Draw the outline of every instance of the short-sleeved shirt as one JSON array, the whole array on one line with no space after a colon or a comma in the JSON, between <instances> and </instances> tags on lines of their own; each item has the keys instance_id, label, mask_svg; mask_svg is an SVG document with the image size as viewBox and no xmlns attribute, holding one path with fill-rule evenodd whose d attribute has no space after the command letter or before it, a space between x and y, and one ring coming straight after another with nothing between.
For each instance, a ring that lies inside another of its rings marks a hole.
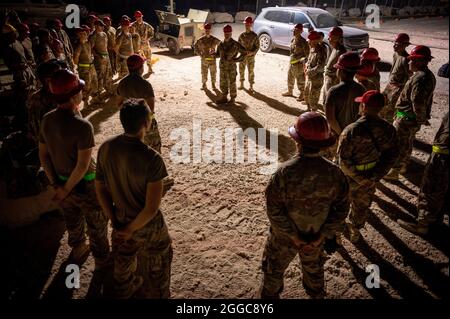
<instances>
[{"instance_id":1,"label":"short-sleeved shirt","mask_svg":"<svg viewBox=\"0 0 450 319\"><path fill-rule=\"evenodd\" d=\"M136 73L131 73L121 80L117 88L117 94L125 98L151 98L155 96L152 85L138 74Z\"/></svg>"},{"instance_id":2,"label":"short-sleeved shirt","mask_svg":"<svg viewBox=\"0 0 450 319\"><path fill-rule=\"evenodd\" d=\"M128 223L136 217L145 205L147 186L148 183L160 181L167 176L166 168L163 160L159 153L158 153L138 139L124 135L119 135L108 140L101 145L98 154L96 176L97 180L105 183L111 195L116 208L115 213L116 220L120 223Z\"/></svg>"},{"instance_id":3,"label":"short-sleeved shirt","mask_svg":"<svg viewBox=\"0 0 450 319\"><path fill-rule=\"evenodd\" d=\"M65 177L69 177L76 166L78 157L78 150L92 149L95 145L94 138L94 132L92 124L83 118L79 112L74 113L72 110L58 108L47 113L42 120L40 132L39 142L46 145L53 165L57 174ZM95 168L93 159L91 163L88 173L93 172Z\"/></svg>"}]
</instances>

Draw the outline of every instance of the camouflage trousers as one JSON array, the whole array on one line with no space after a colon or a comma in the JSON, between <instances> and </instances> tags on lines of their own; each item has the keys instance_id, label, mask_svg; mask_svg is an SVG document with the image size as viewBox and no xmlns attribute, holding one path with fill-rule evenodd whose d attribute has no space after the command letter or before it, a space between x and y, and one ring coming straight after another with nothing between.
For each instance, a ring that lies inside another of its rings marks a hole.
<instances>
[{"instance_id":1,"label":"camouflage trousers","mask_svg":"<svg viewBox=\"0 0 450 319\"><path fill-rule=\"evenodd\" d=\"M305 77L303 67L304 69L304 64L299 62L295 64L290 64L287 81L288 87L288 91L292 93L294 86L295 82L297 82L297 87L302 95L305 89Z\"/></svg>"},{"instance_id":2,"label":"camouflage trousers","mask_svg":"<svg viewBox=\"0 0 450 319\"><path fill-rule=\"evenodd\" d=\"M214 60L206 60L206 58L201 58L201 68L202 84L206 84L207 82L208 71L209 69L211 79L211 83L214 85L216 84L216 80L217 70L216 61L213 57L212 59Z\"/></svg>"},{"instance_id":3,"label":"camouflage trousers","mask_svg":"<svg viewBox=\"0 0 450 319\"><path fill-rule=\"evenodd\" d=\"M129 73L127 63L127 57L119 54L117 56L117 71L119 74L119 78L122 78L128 75Z\"/></svg>"},{"instance_id":4,"label":"camouflage trousers","mask_svg":"<svg viewBox=\"0 0 450 319\"><path fill-rule=\"evenodd\" d=\"M413 146L413 142L415 138L416 134L420 129L420 125L419 125L414 121L409 121L402 118L396 117L393 125L397 131L399 150L399 156L396 162L393 167L397 171L407 167L412 153Z\"/></svg>"},{"instance_id":5,"label":"camouflage trousers","mask_svg":"<svg viewBox=\"0 0 450 319\"><path fill-rule=\"evenodd\" d=\"M254 81L255 77L254 71L255 65L255 56L246 56L243 61L239 63L239 67L240 81L243 82L245 81L245 70L247 66L248 72L248 79L250 84L254 84L256 82Z\"/></svg>"},{"instance_id":6,"label":"camouflage trousers","mask_svg":"<svg viewBox=\"0 0 450 319\"><path fill-rule=\"evenodd\" d=\"M78 71L80 79L84 80L85 82L85 86L83 89L83 101L87 102L89 98L89 96L94 96L98 95L98 88L97 73L95 68L93 64L91 64L90 67L86 67L78 66Z\"/></svg>"},{"instance_id":7,"label":"camouflage trousers","mask_svg":"<svg viewBox=\"0 0 450 319\"><path fill-rule=\"evenodd\" d=\"M237 87L236 82L237 72L237 68L236 63L221 63L220 66L220 88L223 95L227 96L229 92L231 98L235 98L237 95Z\"/></svg>"},{"instance_id":8,"label":"camouflage trousers","mask_svg":"<svg viewBox=\"0 0 450 319\"><path fill-rule=\"evenodd\" d=\"M323 257L323 244L312 250L307 252L296 249L290 239L279 236L271 233L266 243L262 261L263 281L261 293L261 298L278 298L284 287L283 279L285 271L298 253L302 268L303 285L308 295L314 298L323 298L325 295L324 264L325 260Z\"/></svg>"},{"instance_id":9,"label":"camouflage trousers","mask_svg":"<svg viewBox=\"0 0 450 319\"><path fill-rule=\"evenodd\" d=\"M358 229L363 228L367 220L370 209L371 204L375 193L376 187L376 183L374 182L363 185L358 184L354 179L348 178L350 189L350 197L351 205L350 209L349 218L350 223Z\"/></svg>"},{"instance_id":10,"label":"camouflage trousers","mask_svg":"<svg viewBox=\"0 0 450 319\"><path fill-rule=\"evenodd\" d=\"M100 93L103 89L109 93L113 92L112 91L112 72L110 60L109 56L103 56L97 57L94 59L94 63L97 74L98 84L98 89Z\"/></svg>"},{"instance_id":11,"label":"camouflage trousers","mask_svg":"<svg viewBox=\"0 0 450 319\"><path fill-rule=\"evenodd\" d=\"M156 151L161 154L161 146L162 146L160 133L159 132L158 125L156 119L155 120L153 117L151 126L149 130L145 136L145 143L149 146Z\"/></svg>"},{"instance_id":12,"label":"camouflage trousers","mask_svg":"<svg viewBox=\"0 0 450 319\"><path fill-rule=\"evenodd\" d=\"M319 77L313 78L308 77L305 84L304 98L309 110L316 111L319 109L318 101L319 101L320 90L322 86L323 82L323 79L320 75Z\"/></svg>"},{"instance_id":13,"label":"camouflage trousers","mask_svg":"<svg viewBox=\"0 0 450 319\"><path fill-rule=\"evenodd\" d=\"M117 59L116 54L114 50L108 50L108 52L110 60L112 75L114 76L117 72Z\"/></svg>"},{"instance_id":14,"label":"camouflage trousers","mask_svg":"<svg viewBox=\"0 0 450 319\"><path fill-rule=\"evenodd\" d=\"M436 153L432 152L425 168L418 199L418 223L424 226L427 226L439 221L443 214L443 208L447 205L445 205L448 200L448 180L449 174L448 155Z\"/></svg>"},{"instance_id":15,"label":"camouflage trousers","mask_svg":"<svg viewBox=\"0 0 450 319\"><path fill-rule=\"evenodd\" d=\"M112 237L112 254L114 258L114 269L113 273L114 281L114 288L117 297L128 296L133 288L133 283L139 275L144 279L143 285L138 295L145 298L166 299L170 297L170 288L171 266L173 254L169 233L162 214L159 212L146 226L134 233L133 237L127 241L118 241L116 230L113 230Z\"/></svg>"},{"instance_id":16,"label":"camouflage trousers","mask_svg":"<svg viewBox=\"0 0 450 319\"><path fill-rule=\"evenodd\" d=\"M320 91L319 102L318 100L319 105L323 106L325 103L327 95L328 90L333 86L337 85L339 82L340 81L336 78L338 77L332 77L324 74L323 85Z\"/></svg>"},{"instance_id":17,"label":"camouflage trousers","mask_svg":"<svg viewBox=\"0 0 450 319\"><path fill-rule=\"evenodd\" d=\"M152 66L151 62L152 56L152 51L148 40L146 41L141 42L141 50L143 54L147 60L146 62L150 73L152 70Z\"/></svg>"},{"instance_id":18,"label":"camouflage trousers","mask_svg":"<svg viewBox=\"0 0 450 319\"><path fill-rule=\"evenodd\" d=\"M383 92L384 95L386 100L385 106L383 108L380 113L380 117L381 117L390 123L392 123L394 119L395 110L395 106L403 88L403 87L390 84L388 84Z\"/></svg>"},{"instance_id":19,"label":"camouflage trousers","mask_svg":"<svg viewBox=\"0 0 450 319\"><path fill-rule=\"evenodd\" d=\"M66 226L68 233L68 242L70 247L74 247L86 240L85 230L86 232L86 224L89 237L90 249L93 255L96 260L103 260L109 256L109 244L107 236L107 221L97 200L95 191L94 182L87 182L83 181L75 188L79 188L71 192L59 205L64 217Z\"/></svg>"}]
</instances>

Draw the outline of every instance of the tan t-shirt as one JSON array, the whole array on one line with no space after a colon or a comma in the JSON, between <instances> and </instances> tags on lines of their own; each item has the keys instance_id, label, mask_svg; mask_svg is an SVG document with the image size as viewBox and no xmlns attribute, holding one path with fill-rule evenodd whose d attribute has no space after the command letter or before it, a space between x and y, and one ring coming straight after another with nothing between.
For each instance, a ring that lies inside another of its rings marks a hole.
<instances>
[{"instance_id":1,"label":"tan t-shirt","mask_svg":"<svg viewBox=\"0 0 450 319\"><path fill-rule=\"evenodd\" d=\"M59 176L69 177L77 164L78 150L85 150L95 147L94 136L94 132L92 124L83 118L79 112L74 113L74 111L58 108L44 115L41 125L39 142L46 145L52 162L56 172ZM94 172L95 167L92 159L88 173Z\"/></svg>"},{"instance_id":2,"label":"tan t-shirt","mask_svg":"<svg viewBox=\"0 0 450 319\"><path fill-rule=\"evenodd\" d=\"M133 220L145 206L147 186L148 183L160 181L167 176L166 168L163 160L159 153L158 153L138 139L124 135L119 135L108 140L101 145L98 153L96 173L96 179L105 183L111 195L116 208L114 215L117 223L126 224Z\"/></svg>"},{"instance_id":3,"label":"tan t-shirt","mask_svg":"<svg viewBox=\"0 0 450 319\"><path fill-rule=\"evenodd\" d=\"M121 80L117 88L117 94L124 98L150 98L155 96L152 85L138 74L136 73L131 73Z\"/></svg>"}]
</instances>

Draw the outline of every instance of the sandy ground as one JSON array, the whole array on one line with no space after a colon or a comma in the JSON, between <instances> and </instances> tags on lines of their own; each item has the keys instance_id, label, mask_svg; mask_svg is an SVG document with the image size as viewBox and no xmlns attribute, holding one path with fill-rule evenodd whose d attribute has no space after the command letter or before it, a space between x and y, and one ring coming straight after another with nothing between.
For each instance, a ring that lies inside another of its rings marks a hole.
<instances>
[{"instance_id":1,"label":"sandy ground","mask_svg":"<svg viewBox=\"0 0 450 319\"><path fill-rule=\"evenodd\" d=\"M278 129L279 161L284 161L294 154L295 148L287 133L287 129L306 106L293 99L280 96L286 85L288 54L280 49L268 54L258 53L256 60L256 93L251 95L246 91L239 91L236 104L219 106L213 103L214 93L200 90L200 60L188 49L176 57L170 56L166 50L155 49L155 56L159 57L150 80L156 92L156 113L163 141L162 155L176 184L163 200L162 207L173 241L174 252L171 289L173 298L253 298L263 277L259 268L269 223L265 213L264 190L270 176L259 173L262 164L177 164L170 160L169 151L177 141L169 138L173 128L185 127L192 133L193 119L201 120L202 128L215 127L222 131L226 128L255 128ZM431 149L430 144L448 106L448 79L438 78L430 127L425 127L419 132L410 173L398 183L392 184L383 181L378 188L368 223L362 233L362 240L355 246L345 239L343 248L329 257L325 267L328 298L445 298L449 296L448 249L448 216L444 225L428 238L422 238L406 232L395 223L396 218L412 219L416 213L415 206L422 170ZM3 292L7 298L83 298L91 295L93 288L93 260L90 256L81 271L81 289L70 291L64 288L64 267L69 251L61 217L55 213L45 215L35 224L19 229L7 232L11 243L7 267L12 273ZM403 20L385 30L371 32L371 45L378 49L382 58L381 69L383 88L386 81L392 55L392 43L387 41L398 29L410 30L413 44L426 39L423 43L432 46L435 58L430 66L435 75L438 69L448 58L448 19L428 19L423 23L434 26L432 31L414 27L418 20ZM114 99L110 99L106 105L85 115L94 124L97 147L108 138L122 132ZM301 283L301 271L297 258L286 271L283 298L307 298ZM380 267L381 288L369 289L365 287L366 267L374 263ZM215 26L215 32L220 33L220 26Z\"/></svg>"}]
</instances>

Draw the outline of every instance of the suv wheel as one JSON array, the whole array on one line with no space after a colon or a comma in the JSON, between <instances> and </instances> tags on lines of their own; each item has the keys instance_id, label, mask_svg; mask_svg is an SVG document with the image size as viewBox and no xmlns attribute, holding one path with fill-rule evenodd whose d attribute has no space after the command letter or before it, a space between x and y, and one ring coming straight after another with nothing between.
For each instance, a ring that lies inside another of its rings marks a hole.
<instances>
[{"instance_id":1,"label":"suv wheel","mask_svg":"<svg viewBox=\"0 0 450 319\"><path fill-rule=\"evenodd\" d=\"M264 33L260 35L259 40L260 44L260 48L262 52L270 52L273 48L272 40L270 36L268 34Z\"/></svg>"}]
</instances>

